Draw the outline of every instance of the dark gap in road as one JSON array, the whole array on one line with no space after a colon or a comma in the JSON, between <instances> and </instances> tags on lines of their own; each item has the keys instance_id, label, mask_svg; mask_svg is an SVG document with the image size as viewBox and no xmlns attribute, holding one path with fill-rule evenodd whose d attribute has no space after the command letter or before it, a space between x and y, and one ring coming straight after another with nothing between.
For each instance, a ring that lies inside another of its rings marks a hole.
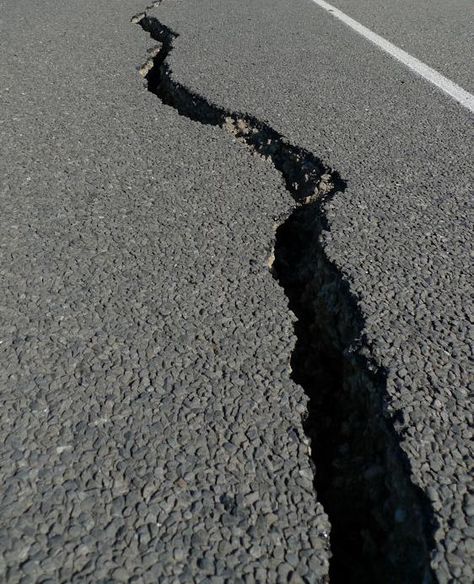
<instances>
[{"instance_id":1,"label":"dark gap in road","mask_svg":"<svg viewBox=\"0 0 474 584\"><path fill-rule=\"evenodd\" d=\"M336 583L428 583L433 581L429 550L433 548L432 531L432 513L427 497L411 482L408 461L400 446L400 439L386 413L386 378L355 350L364 327L356 303L336 266L329 261L323 249L320 236L328 230L323 205L337 192L345 191L344 181L310 152L288 143L282 135L253 117L214 106L172 79L166 60L178 35L154 18L144 13L133 18L158 44L140 71L147 81L149 91L180 114L196 122L220 127L248 146L251 151L273 162L295 203L286 220L277 228L272 273L283 288L289 300L289 306L298 319L295 328L297 339L291 362L293 380L303 387L309 398L308 414L303 424L312 445L312 457L315 468L315 490L331 522L331 544L330 581Z\"/></svg>"},{"instance_id":2,"label":"dark gap in road","mask_svg":"<svg viewBox=\"0 0 474 584\"><path fill-rule=\"evenodd\" d=\"M331 540L330 583L427 584L434 581L430 565L430 551L434 546L432 534L432 512L427 496L411 482L408 461L400 446L400 440L386 413L386 377L355 350L364 328L356 303L339 271L328 259L322 247L321 236L327 229L323 207L327 197L296 208L288 219L277 229L273 272L289 299L289 307L298 318L295 328L297 340L291 359L292 379L305 390L309 398L308 415L303 425L312 445L312 456L315 466L315 489L331 523Z\"/></svg>"},{"instance_id":3,"label":"dark gap in road","mask_svg":"<svg viewBox=\"0 0 474 584\"><path fill-rule=\"evenodd\" d=\"M154 18L142 13L131 20L137 23L159 43L151 52L149 60L141 67L140 71L147 81L149 91L158 96L161 101L177 110L179 114L201 124L221 127L249 146L253 152L271 160L284 179L286 187L297 201L309 200L316 193L325 192L331 188L328 182L330 177L321 161L310 152L286 142L280 134L254 117L234 112L229 112L222 108L210 104L202 97L191 92L186 88L172 79L166 59L172 49L172 42L179 36Z\"/></svg>"}]
</instances>

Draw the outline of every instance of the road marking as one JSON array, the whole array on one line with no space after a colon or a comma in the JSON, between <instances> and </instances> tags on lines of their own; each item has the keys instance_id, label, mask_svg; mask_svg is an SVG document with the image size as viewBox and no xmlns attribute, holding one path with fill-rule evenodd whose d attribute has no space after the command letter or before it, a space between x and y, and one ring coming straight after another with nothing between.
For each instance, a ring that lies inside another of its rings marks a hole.
<instances>
[{"instance_id":1,"label":"road marking","mask_svg":"<svg viewBox=\"0 0 474 584\"><path fill-rule=\"evenodd\" d=\"M473 113L474 113L474 95L473 95L438 72L361 24L324 0L311 0L316 4L325 10L383 50L399 61L406 65L410 69L431 83L450 96Z\"/></svg>"}]
</instances>

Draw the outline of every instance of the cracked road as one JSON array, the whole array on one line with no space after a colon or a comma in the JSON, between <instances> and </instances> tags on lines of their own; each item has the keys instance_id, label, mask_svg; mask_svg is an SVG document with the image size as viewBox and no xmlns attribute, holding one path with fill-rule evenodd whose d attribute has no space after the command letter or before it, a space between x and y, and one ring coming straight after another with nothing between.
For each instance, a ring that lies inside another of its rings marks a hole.
<instances>
[{"instance_id":1,"label":"cracked road","mask_svg":"<svg viewBox=\"0 0 474 584\"><path fill-rule=\"evenodd\" d=\"M472 114L309 1L166 0L153 8L139 2L1 1L1 179L0 446L0 575L8 583L101 582L471 582L474 545L469 474L472 469L472 410L468 389L472 310ZM426 34L415 35L420 10L401 0L392 4L386 20L364 0L352 4L339 0L336 6L468 89L473 85L463 47L469 40L467 4L459 0L449 15L457 32L455 39L433 17L423 20ZM321 165L306 205L295 206L309 155ZM208 120L217 112L236 114L233 132ZM145 10L155 23L151 37L130 19ZM329 197L320 184L323 173L339 177ZM168 32L173 32L172 50L152 49ZM432 0L430 14L444 14L442 3ZM241 120L250 120L258 138L242 129ZM137 69L151 58L144 83ZM443 46L435 55L433 34Z\"/></svg>"}]
</instances>

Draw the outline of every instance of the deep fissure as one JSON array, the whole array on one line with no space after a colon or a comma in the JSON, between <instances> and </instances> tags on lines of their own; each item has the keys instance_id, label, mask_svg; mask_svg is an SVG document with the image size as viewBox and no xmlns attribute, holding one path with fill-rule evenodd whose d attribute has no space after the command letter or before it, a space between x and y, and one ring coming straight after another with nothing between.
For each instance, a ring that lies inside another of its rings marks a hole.
<instances>
[{"instance_id":1,"label":"deep fissure","mask_svg":"<svg viewBox=\"0 0 474 584\"><path fill-rule=\"evenodd\" d=\"M254 117L215 106L174 80L166 60L178 35L155 18L143 13L132 18L132 22L140 25L158 44L150 50L149 58L140 70L150 91L180 114L198 123L218 126L249 147L253 153L269 159L280 173L294 203L276 233L272 273L284 290L297 320L295 327L297 342L291 357L292 377L305 391L309 398L308 414L304 422L305 431L312 444L312 458L315 468L315 488L331 522L331 544L330 581L337 583L359 582L428 583L434 580L430 567L433 526L431 508L425 494L411 482L408 461L400 446L400 440L386 412L386 377L355 349L364 327L355 301L337 268L328 260L321 244L321 234L328 229L323 207L335 193L343 191L346 185L337 172L330 169L309 151L288 143L283 136Z\"/></svg>"}]
</instances>

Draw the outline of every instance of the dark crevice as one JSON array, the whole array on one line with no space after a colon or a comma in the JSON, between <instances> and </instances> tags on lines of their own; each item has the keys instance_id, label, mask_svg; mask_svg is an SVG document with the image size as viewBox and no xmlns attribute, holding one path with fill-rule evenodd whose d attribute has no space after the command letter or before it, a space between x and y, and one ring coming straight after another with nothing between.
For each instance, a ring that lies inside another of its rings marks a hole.
<instances>
[{"instance_id":1,"label":"dark crevice","mask_svg":"<svg viewBox=\"0 0 474 584\"><path fill-rule=\"evenodd\" d=\"M296 201L301 203L310 198L334 189L334 181L342 182L336 172L331 172L310 152L286 142L283 136L265 124L250 115L227 111L223 108L212 105L204 98L193 93L179 83L173 80L166 60L178 35L159 22L156 18L143 14L133 17L132 22L136 22L160 44L150 50L150 59L140 68L141 74L146 78L149 91L157 95L163 103L172 107L181 115L201 124L221 127L249 146L254 153L271 159L275 167L282 175L286 187Z\"/></svg>"},{"instance_id":2,"label":"dark crevice","mask_svg":"<svg viewBox=\"0 0 474 584\"><path fill-rule=\"evenodd\" d=\"M296 209L276 232L274 274L284 289L291 309L298 318L295 328L297 341L291 360L293 380L303 387L310 400L304 427L312 445L312 456L315 466L315 489L331 523L331 542L330 583L429 583L435 580L430 567L430 550L434 548L434 522L430 503L422 491L411 482L409 463L400 445L400 438L387 411L386 375L361 355L363 323L356 303L336 266L328 260L321 243L321 235L328 230L324 213L324 199Z\"/></svg>"},{"instance_id":3,"label":"dark crevice","mask_svg":"<svg viewBox=\"0 0 474 584\"><path fill-rule=\"evenodd\" d=\"M337 267L325 255L320 236L329 229L325 218L324 207L329 199L346 188L344 180L309 151L288 143L282 135L253 117L216 106L173 80L166 60L178 35L144 12L132 18L158 43L151 51L149 59L140 69L150 91L180 114L196 122L220 127L248 146L253 153L270 159L280 174L295 203L276 233L272 273L283 288L289 300L289 306L298 319L295 328L297 340L291 359L292 377L305 391L309 398L308 414L304 422L305 431L311 440L317 495L331 522L331 544L330 581L336 583L428 583L434 581L430 566L430 550L434 548L433 539L434 524L430 504L422 491L411 482L409 463L400 445L400 438L387 411L386 375L361 354L363 322L355 300Z\"/></svg>"}]
</instances>

